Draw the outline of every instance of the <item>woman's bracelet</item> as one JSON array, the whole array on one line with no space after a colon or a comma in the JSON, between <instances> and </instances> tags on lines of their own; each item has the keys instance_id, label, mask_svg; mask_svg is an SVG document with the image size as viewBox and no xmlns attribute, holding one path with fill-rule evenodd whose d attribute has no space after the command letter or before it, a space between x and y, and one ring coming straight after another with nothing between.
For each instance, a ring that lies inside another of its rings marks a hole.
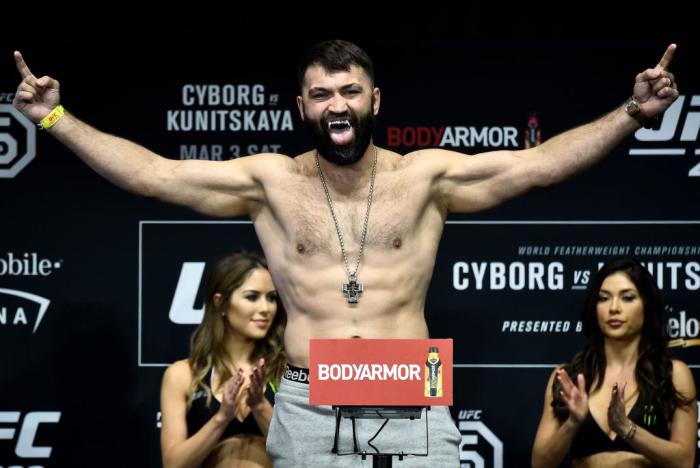
<instances>
[{"instance_id":1,"label":"woman's bracelet","mask_svg":"<svg viewBox=\"0 0 700 468\"><path fill-rule=\"evenodd\" d=\"M623 441L629 441L635 436L637 427L635 423L631 421L631 426L627 433L621 436L620 436Z\"/></svg>"}]
</instances>

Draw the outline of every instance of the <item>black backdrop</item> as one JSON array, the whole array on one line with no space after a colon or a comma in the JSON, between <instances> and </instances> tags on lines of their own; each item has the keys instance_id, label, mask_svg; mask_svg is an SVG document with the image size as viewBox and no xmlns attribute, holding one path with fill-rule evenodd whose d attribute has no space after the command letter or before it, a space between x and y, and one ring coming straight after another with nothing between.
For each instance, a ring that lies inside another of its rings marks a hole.
<instances>
[{"instance_id":1,"label":"black backdrop","mask_svg":"<svg viewBox=\"0 0 700 468\"><path fill-rule=\"evenodd\" d=\"M569 358L582 342L577 328L578 312L588 275L601 263L623 252L649 263L663 290L675 339L699 338L700 216L698 209L700 98L697 59L700 49L687 14L630 35L620 31L616 19L585 13L591 27L538 20L539 13L524 10L504 24L482 5L469 16L450 16L448 11L376 30L366 24L353 33L324 23L314 30L314 19L232 18L233 28L209 34L206 27L172 27L170 35L128 35L131 22L123 24L120 35L101 34L96 22L88 38L67 31L49 44L25 33L0 45L0 193L3 216L0 256L0 466L159 466L158 391L165 364L184 357L202 302L196 295L206 263L232 249L258 246L252 227L246 220L212 221L187 210L127 194L103 180L48 135L35 131L7 106L18 81L11 58L13 48L21 49L36 75L50 74L61 81L65 108L100 129L124 136L172 158L243 155L264 148L294 155L310 147L294 108L296 57L310 42L339 35L356 41L372 55L383 99L375 141L403 153L425 144L471 153L523 145L529 114L536 111L544 139L596 117L620 104L629 94L635 73L654 65L671 39L680 45L672 66L683 94L658 131L637 133L593 169L556 187L537 190L488 212L450 218L439 251L426 313L432 336L455 339L455 419L463 432L462 466L526 466L540 412L545 382L554 365ZM700 356L693 340L672 350L695 369ZM188 120L206 116L207 129L186 131ZM217 91L234 100L228 104L216 101ZM204 90L204 102L197 101L196 89ZM239 99L248 90L250 101Z\"/></svg>"}]
</instances>

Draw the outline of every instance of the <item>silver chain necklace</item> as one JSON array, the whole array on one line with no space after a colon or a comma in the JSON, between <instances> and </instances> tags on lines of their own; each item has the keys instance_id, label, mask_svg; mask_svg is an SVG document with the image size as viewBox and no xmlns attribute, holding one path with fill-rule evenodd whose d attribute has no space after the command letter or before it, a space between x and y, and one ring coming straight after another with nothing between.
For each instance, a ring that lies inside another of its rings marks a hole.
<instances>
[{"instance_id":1,"label":"silver chain necklace","mask_svg":"<svg viewBox=\"0 0 700 468\"><path fill-rule=\"evenodd\" d=\"M363 285L357 277L365 243L372 200L376 173L377 157L377 150L375 145L374 152L368 201L359 251L354 271L350 271L349 264L340 227L334 208L331 195L326 183L325 178L321 169L320 165L318 152L316 152L315 159L316 167L326 195L328 203L338 236L348 278L347 282L342 284L341 290L347 297L348 304L358 303L360 294L363 292Z\"/></svg>"}]
</instances>

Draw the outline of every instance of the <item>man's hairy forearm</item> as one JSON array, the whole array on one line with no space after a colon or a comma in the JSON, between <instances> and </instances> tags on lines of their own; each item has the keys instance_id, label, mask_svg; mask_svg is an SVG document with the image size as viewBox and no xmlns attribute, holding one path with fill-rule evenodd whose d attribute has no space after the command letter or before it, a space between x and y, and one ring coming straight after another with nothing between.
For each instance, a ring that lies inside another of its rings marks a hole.
<instances>
[{"instance_id":1,"label":"man's hairy forearm","mask_svg":"<svg viewBox=\"0 0 700 468\"><path fill-rule=\"evenodd\" d=\"M153 196L154 180L157 176L156 165L162 158L143 147L133 143L125 139L102 132L86 124L72 115L67 113L48 131L76 154L95 171L113 183L122 188L141 195Z\"/></svg>"},{"instance_id":2,"label":"man's hairy forearm","mask_svg":"<svg viewBox=\"0 0 700 468\"><path fill-rule=\"evenodd\" d=\"M558 183L572 175L591 166L608 154L622 141L639 128L639 124L620 107L592 122L570 130L551 138L541 145L533 148L537 158L541 161L550 177L550 183Z\"/></svg>"}]
</instances>

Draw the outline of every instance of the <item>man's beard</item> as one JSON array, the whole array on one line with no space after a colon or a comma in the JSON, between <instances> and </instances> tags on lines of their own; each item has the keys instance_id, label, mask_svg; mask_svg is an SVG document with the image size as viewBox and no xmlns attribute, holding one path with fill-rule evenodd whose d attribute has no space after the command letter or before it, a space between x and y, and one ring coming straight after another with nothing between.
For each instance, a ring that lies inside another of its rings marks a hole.
<instances>
[{"instance_id":1,"label":"man's beard","mask_svg":"<svg viewBox=\"0 0 700 468\"><path fill-rule=\"evenodd\" d=\"M313 120L304 112L304 126L310 134L318 153L326 160L337 165L351 165L361 159L370 143L375 123L375 117L372 111L372 105L367 113L359 117L349 109L346 116L354 130L354 139L347 145L336 145L331 139L328 125L329 121L338 119L338 115L327 116L317 120Z\"/></svg>"}]
</instances>

